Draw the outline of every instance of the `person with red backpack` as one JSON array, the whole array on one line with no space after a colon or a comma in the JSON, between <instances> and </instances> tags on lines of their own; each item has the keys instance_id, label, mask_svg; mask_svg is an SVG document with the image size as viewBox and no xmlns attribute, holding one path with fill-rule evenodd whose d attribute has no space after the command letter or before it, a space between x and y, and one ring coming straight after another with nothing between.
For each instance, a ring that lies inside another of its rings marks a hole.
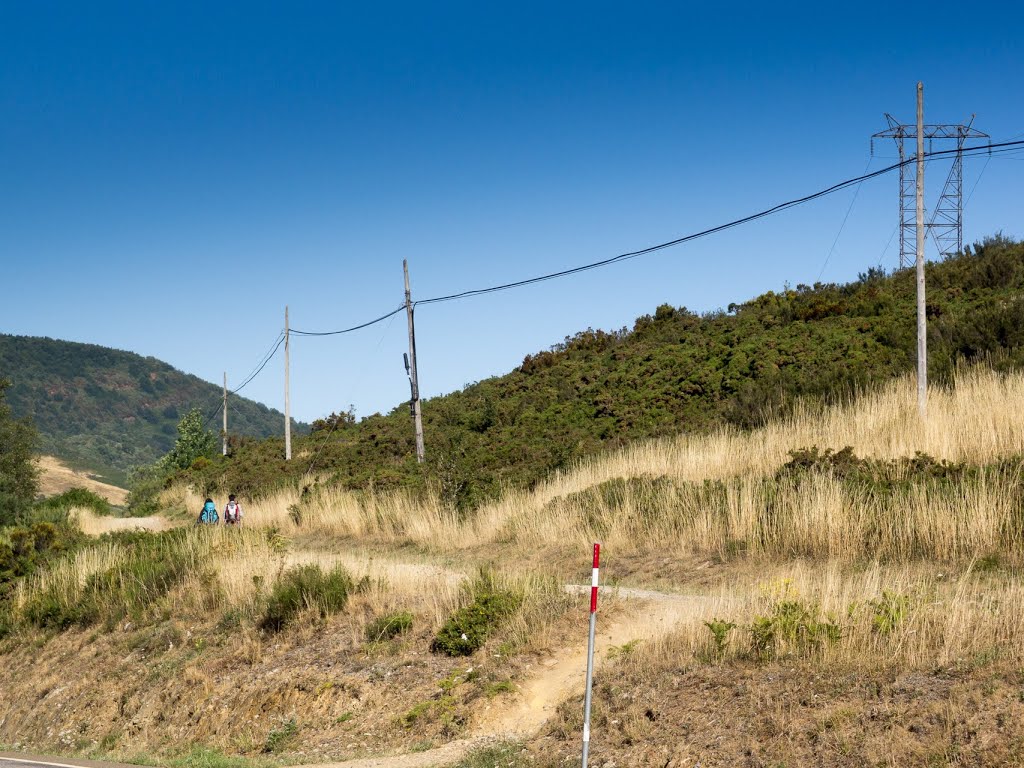
<instances>
[{"instance_id":1,"label":"person with red backpack","mask_svg":"<svg viewBox=\"0 0 1024 768\"><path fill-rule=\"evenodd\" d=\"M242 522L243 515L241 505L237 502L234 494L231 494L224 511L224 517L225 525L231 526L235 525L240 526Z\"/></svg>"}]
</instances>

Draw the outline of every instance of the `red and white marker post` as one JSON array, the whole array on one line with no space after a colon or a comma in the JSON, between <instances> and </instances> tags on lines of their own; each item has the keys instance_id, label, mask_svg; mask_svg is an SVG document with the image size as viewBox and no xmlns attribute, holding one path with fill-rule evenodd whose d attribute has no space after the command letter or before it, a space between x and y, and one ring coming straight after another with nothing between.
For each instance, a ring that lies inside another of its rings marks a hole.
<instances>
[{"instance_id":1,"label":"red and white marker post","mask_svg":"<svg viewBox=\"0 0 1024 768\"><path fill-rule=\"evenodd\" d=\"M585 705L583 731L582 760L582 768L587 768L590 742L590 720L592 697L592 686L598 591L600 544L594 542L590 614L589 637L586 680Z\"/></svg>"}]
</instances>

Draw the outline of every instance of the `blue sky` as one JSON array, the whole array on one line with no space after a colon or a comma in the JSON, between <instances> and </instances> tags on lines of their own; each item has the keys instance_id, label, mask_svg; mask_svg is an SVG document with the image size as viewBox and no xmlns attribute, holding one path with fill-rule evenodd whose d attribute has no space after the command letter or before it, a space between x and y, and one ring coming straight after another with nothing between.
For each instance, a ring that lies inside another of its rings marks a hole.
<instances>
[{"instance_id":1,"label":"blue sky","mask_svg":"<svg viewBox=\"0 0 1024 768\"><path fill-rule=\"evenodd\" d=\"M310 3L37 3L0 5L0 259L4 283L0 332L86 341L152 355L209 380L238 383L272 344L290 304L293 327L316 331L352 326L397 307L402 299L402 258L409 259L414 298L426 298L563 269L700 230L893 162L894 144L878 144L870 158L869 136L885 127L884 111L912 122L916 81L924 80L927 122L959 122L977 113L975 125L999 141L1024 135L1019 8L910 3L895 16L880 6L829 7L655 3L364 4ZM509 370L530 354L587 327L618 329L665 302L704 312L789 283L848 280L871 265L896 265L897 180L893 174L864 184L851 209L852 190L714 237L566 279L417 310L421 387L428 397ZM409 395L400 354L407 348L403 315L353 335L292 341L292 414L308 420L353 403L359 416L390 409ZM1021 155L965 163L965 242L995 233L1022 237ZM280 356L244 392L280 409L283 379ZM936 162L926 176L932 201L949 168Z\"/></svg>"}]
</instances>

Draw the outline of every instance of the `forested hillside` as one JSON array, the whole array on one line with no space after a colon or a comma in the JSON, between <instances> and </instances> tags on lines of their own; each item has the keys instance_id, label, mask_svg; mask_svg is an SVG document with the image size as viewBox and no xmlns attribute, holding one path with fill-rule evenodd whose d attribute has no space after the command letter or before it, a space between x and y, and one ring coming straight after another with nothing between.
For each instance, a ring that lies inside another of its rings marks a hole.
<instances>
[{"instance_id":1,"label":"forested hillside","mask_svg":"<svg viewBox=\"0 0 1024 768\"><path fill-rule=\"evenodd\" d=\"M204 484L223 484L251 493L287 482L309 482L307 470L329 470L335 481L350 487L434 484L445 497L464 508L498 492L503 484L528 484L575 459L640 438L690 431L705 431L726 424L751 428L773 414L784 413L798 398L827 401L912 370L915 364L915 283L913 269L889 274L872 269L850 284L802 285L767 294L704 316L666 305L636 320L633 328L612 332L587 330L527 359L508 375L479 382L455 393L425 401L423 409L428 462L425 468L416 467L408 408L404 404L386 416L374 416L357 423L344 417L315 424L313 434L296 442L296 460L286 465L279 439L248 445L227 461L219 460L195 476ZM991 355L995 366L1014 367L1024 362L1024 245L997 236L957 257L928 265L929 367L933 381L943 382L957 362Z\"/></svg>"},{"instance_id":2,"label":"forested hillside","mask_svg":"<svg viewBox=\"0 0 1024 768\"><path fill-rule=\"evenodd\" d=\"M154 358L98 346L43 338L0 335L0 377L12 381L6 396L15 418L30 416L40 434L40 449L121 481L129 468L155 461L174 445L178 420L194 405L207 410L217 407L220 388L193 375L186 374ZM230 433L263 438L282 429L283 415L261 404L232 395Z\"/></svg>"}]
</instances>

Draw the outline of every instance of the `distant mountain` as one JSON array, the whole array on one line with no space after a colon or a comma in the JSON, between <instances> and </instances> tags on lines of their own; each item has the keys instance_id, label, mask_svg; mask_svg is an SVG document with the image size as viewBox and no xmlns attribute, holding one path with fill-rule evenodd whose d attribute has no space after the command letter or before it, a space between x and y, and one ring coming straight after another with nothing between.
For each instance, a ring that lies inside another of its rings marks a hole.
<instances>
[{"instance_id":1,"label":"distant mountain","mask_svg":"<svg viewBox=\"0 0 1024 768\"><path fill-rule=\"evenodd\" d=\"M0 377L12 380L6 397L16 417L31 416L40 434L42 452L57 456L120 482L131 467L153 462L173 447L178 419L193 406L211 412L218 407L222 389L216 385L180 371L155 358L93 345L51 339L0 334ZM237 396L229 397L229 434L263 438L281 432L284 415L259 403ZM211 430L219 432L220 418L211 423ZM305 424L296 424L297 431L309 431Z\"/></svg>"}]
</instances>

